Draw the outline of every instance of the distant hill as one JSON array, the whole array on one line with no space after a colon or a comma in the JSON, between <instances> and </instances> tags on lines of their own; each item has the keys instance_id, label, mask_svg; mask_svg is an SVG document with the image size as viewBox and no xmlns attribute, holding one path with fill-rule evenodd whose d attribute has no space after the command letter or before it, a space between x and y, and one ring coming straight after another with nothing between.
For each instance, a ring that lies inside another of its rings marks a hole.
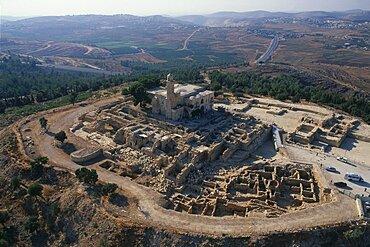
<instances>
[{"instance_id":1,"label":"distant hill","mask_svg":"<svg viewBox=\"0 0 370 247\"><path fill-rule=\"evenodd\" d=\"M128 15L77 15L75 16L56 16L36 17L13 21L8 21L1 24L2 32L5 37L44 40L90 41L110 40L113 38L128 38L133 33L141 33L141 35L151 37L151 34L156 34L164 32L169 29L174 30L190 27L194 27L194 24L188 23L174 18L159 16L160 15L143 17Z\"/></svg>"},{"instance_id":2,"label":"distant hill","mask_svg":"<svg viewBox=\"0 0 370 247\"><path fill-rule=\"evenodd\" d=\"M25 19L29 17L22 17L6 16L0 16L0 19L1 23L12 21L15 21Z\"/></svg>"},{"instance_id":3,"label":"distant hill","mask_svg":"<svg viewBox=\"0 0 370 247\"><path fill-rule=\"evenodd\" d=\"M193 23L197 25L208 26L224 26L231 25L236 22L240 20L248 19L271 18L279 18L283 17L298 18L335 18L354 21L370 21L370 11L364 10L348 10L350 11L336 12L315 11L294 13L278 12L261 11L239 12L219 12L208 15L190 15L177 17L178 20L180 20Z\"/></svg>"},{"instance_id":4,"label":"distant hill","mask_svg":"<svg viewBox=\"0 0 370 247\"><path fill-rule=\"evenodd\" d=\"M156 37L168 35L168 39L183 31L194 30L194 26L232 26L241 24L244 25L259 19L268 18L292 17L293 18L335 18L356 21L370 21L370 11L358 10L351 10L342 12L330 12L318 11L294 13L260 11L240 12L220 12L208 15L191 15L174 18L157 15L144 17L129 15L87 15L65 16L54 16L38 17L22 19L22 17L2 17L1 28L3 37L8 38L17 38L39 40L45 40L66 41L94 43L105 42L113 40L155 40Z\"/></svg>"}]
</instances>

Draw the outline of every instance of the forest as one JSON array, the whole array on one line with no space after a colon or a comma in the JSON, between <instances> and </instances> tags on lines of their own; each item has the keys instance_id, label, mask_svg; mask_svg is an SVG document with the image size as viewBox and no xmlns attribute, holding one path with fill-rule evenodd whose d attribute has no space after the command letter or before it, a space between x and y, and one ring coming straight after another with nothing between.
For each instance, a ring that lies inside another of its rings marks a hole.
<instances>
[{"instance_id":1,"label":"forest","mask_svg":"<svg viewBox=\"0 0 370 247\"><path fill-rule=\"evenodd\" d=\"M158 86L161 79L165 79L167 74L171 72L179 83L199 83L204 81L199 71L205 68L195 64L173 68L169 68L162 65L156 65L137 63L129 64L136 69L130 74L108 76L76 72L59 71L49 68L38 66L38 62L33 59L15 56L9 56L0 60L0 113L4 113L7 108L28 105L47 101L69 95L74 96L79 93L104 89L130 82L137 81L146 88ZM370 124L370 104L369 100L359 97L346 98L338 93L323 90L318 87L312 87L303 86L299 79L288 75L283 75L272 77L250 72L231 74L214 71L209 74L211 82L208 89L221 93L225 91L231 91L236 95L245 94L253 94L269 96L279 100L289 100L296 102L304 100L333 107L344 111L352 115L360 117Z\"/></svg>"},{"instance_id":2,"label":"forest","mask_svg":"<svg viewBox=\"0 0 370 247\"><path fill-rule=\"evenodd\" d=\"M44 102L68 95L73 95L84 92L104 89L123 84L128 82L137 81L144 83L146 87L157 85L160 80L166 78L167 73L173 72L176 79L180 82L198 82L202 81L199 67L193 66L182 67L171 71L160 66L148 66L144 69L135 70L130 74L124 75L104 76L90 73L86 73L56 70L39 66L38 62L33 59L14 55L0 59L0 113L4 113L7 108L27 105Z\"/></svg>"},{"instance_id":3,"label":"forest","mask_svg":"<svg viewBox=\"0 0 370 247\"><path fill-rule=\"evenodd\" d=\"M323 90L318 87L305 87L300 83L299 79L288 75L281 75L276 77L264 76L249 72L245 72L234 74L224 73L217 71L209 73L209 77L211 80L210 89L216 91L216 93L221 93L224 91L232 91L236 96L245 93L269 96L279 100L290 100L293 102L298 102L304 100L333 107L346 112L354 116L360 117L369 124L370 122L370 101L365 98L359 97L355 97L347 98L337 93Z\"/></svg>"}]
</instances>

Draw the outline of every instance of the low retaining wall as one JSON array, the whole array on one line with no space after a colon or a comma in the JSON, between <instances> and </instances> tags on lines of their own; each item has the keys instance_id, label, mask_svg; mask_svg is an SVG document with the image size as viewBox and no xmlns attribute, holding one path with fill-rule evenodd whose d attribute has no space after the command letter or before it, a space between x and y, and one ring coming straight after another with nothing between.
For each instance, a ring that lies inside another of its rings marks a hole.
<instances>
[{"instance_id":1,"label":"low retaining wall","mask_svg":"<svg viewBox=\"0 0 370 247\"><path fill-rule=\"evenodd\" d=\"M89 161L93 159L97 158L103 154L103 150L100 148L85 148L80 150L79 150L72 153L71 154L70 156L72 160L73 161L77 163L81 163Z\"/></svg>"},{"instance_id":2,"label":"low retaining wall","mask_svg":"<svg viewBox=\"0 0 370 247\"><path fill-rule=\"evenodd\" d=\"M356 198L356 204L358 211L360 219L363 219L365 215L364 212L363 205L362 207L362 202L360 198Z\"/></svg>"}]
</instances>

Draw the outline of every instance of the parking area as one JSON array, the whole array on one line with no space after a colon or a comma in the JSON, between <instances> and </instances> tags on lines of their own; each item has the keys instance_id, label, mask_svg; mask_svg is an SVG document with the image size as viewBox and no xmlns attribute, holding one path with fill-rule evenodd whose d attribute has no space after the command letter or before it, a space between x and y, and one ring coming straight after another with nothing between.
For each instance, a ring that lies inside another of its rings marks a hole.
<instances>
[{"instance_id":1,"label":"parking area","mask_svg":"<svg viewBox=\"0 0 370 247\"><path fill-rule=\"evenodd\" d=\"M334 167L337 170L334 172L325 170L325 176L326 174L332 183L343 181L348 185L341 189L347 190L355 194L363 195L365 196L369 196L370 186L370 169L361 165L342 162L343 161L339 161L334 157L320 155L322 156L319 159L319 163L323 165L323 169L330 166ZM346 173L355 173L361 176L365 181L359 181L347 180L344 178Z\"/></svg>"},{"instance_id":2,"label":"parking area","mask_svg":"<svg viewBox=\"0 0 370 247\"><path fill-rule=\"evenodd\" d=\"M325 178L333 184L336 182L345 182L347 186L339 189L343 190L343 189L353 194L357 194L365 196L370 196L370 167L360 164L351 163L351 161L347 163L340 161L338 161L336 157L329 154L317 153L313 151L290 145L286 147L289 153L289 154L293 159L311 163L319 164L319 166L324 170ZM355 173L361 175L364 181L360 182L346 180L344 177L346 173ZM333 167L337 170L334 172L326 171L325 168L327 167Z\"/></svg>"}]
</instances>

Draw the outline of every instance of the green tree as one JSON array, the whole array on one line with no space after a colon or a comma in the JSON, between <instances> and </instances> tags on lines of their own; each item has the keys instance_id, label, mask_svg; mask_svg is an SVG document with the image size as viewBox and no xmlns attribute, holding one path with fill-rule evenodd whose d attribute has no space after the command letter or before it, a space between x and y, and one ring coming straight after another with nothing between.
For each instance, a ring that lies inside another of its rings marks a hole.
<instances>
[{"instance_id":1,"label":"green tree","mask_svg":"<svg viewBox=\"0 0 370 247\"><path fill-rule=\"evenodd\" d=\"M49 160L48 157L42 156L37 157L34 161L40 163L44 165L48 163Z\"/></svg>"},{"instance_id":2,"label":"green tree","mask_svg":"<svg viewBox=\"0 0 370 247\"><path fill-rule=\"evenodd\" d=\"M134 103L135 106L139 104L141 105L139 106L144 106L151 101L146 91L146 89L143 83L137 82L133 84L129 86L128 91L129 94L133 96L134 100L133 99Z\"/></svg>"},{"instance_id":3,"label":"green tree","mask_svg":"<svg viewBox=\"0 0 370 247\"><path fill-rule=\"evenodd\" d=\"M66 131L61 131L57 133L56 133L54 137L55 139L56 140L62 142L60 143L64 143L64 142L67 138L67 136L65 132Z\"/></svg>"},{"instance_id":4,"label":"green tree","mask_svg":"<svg viewBox=\"0 0 370 247\"><path fill-rule=\"evenodd\" d=\"M5 113L6 108L6 104L1 100L0 101L0 114Z\"/></svg>"},{"instance_id":5,"label":"green tree","mask_svg":"<svg viewBox=\"0 0 370 247\"><path fill-rule=\"evenodd\" d=\"M8 211L4 210L0 210L0 225L1 223L3 227L5 227L5 223L9 220L10 217Z\"/></svg>"},{"instance_id":6,"label":"green tree","mask_svg":"<svg viewBox=\"0 0 370 247\"><path fill-rule=\"evenodd\" d=\"M16 244L16 236L17 230L15 226L7 226L9 227L4 227L1 229L0 230L0 247L5 246L11 246L10 244L14 245L15 242Z\"/></svg>"},{"instance_id":7,"label":"green tree","mask_svg":"<svg viewBox=\"0 0 370 247\"><path fill-rule=\"evenodd\" d=\"M40 226L39 221L38 223L38 218L35 216L30 216L25 223L25 227L24 225L25 230L31 233L38 231L38 230Z\"/></svg>"},{"instance_id":8,"label":"green tree","mask_svg":"<svg viewBox=\"0 0 370 247\"><path fill-rule=\"evenodd\" d=\"M96 170L90 170L86 168L83 167L75 171L75 174L79 181L85 183L85 184L94 185L98 180L98 176Z\"/></svg>"},{"instance_id":9,"label":"green tree","mask_svg":"<svg viewBox=\"0 0 370 247\"><path fill-rule=\"evenodd\" d=\"M0 247L6 247L10 246L8 242L4 239L0 239Z\"/></svg>"},{"instance_id":10,"label":"green tree","mask_svg":"<svg viewBox=\"0 0 370 247\"><path fill-rule=\"evenodd\" d=\"M12 190L18 190L16 189L20 188L21 182L19 177L13 177L10 182Z\"/></svg>"},{"instance_id":11,"label":"green tree","mask_svg":"<svg viewBox=\"0 0 370 247\"><path fill-rule=\"evenodd\" d=\"M44 117L41 117L39 120L39 121L41 128L46 129L47 127L48 120Z\"/></svg>"},{"instance_id":12,"label":"green tree","mask_svg":"<svg viewBox=\"0 0 370 247\"><path fill-rule=\"evenodd\" d=\"M356 229L351 229L343 233L343 236L348 240L353 240L361 238L364 234L365 233L358 228L354 228Z\"/></svg>"},{"instance_id":13,"label":"green tree","mask_svg":"<svg viewBox=\"0 0 370 247\"><path fill-rule=\"evenodd\" d=\"M78 94L76 91L72 91L69 96L69 100L71 104L72 102L73 106L75 104L77 100Z\"/></svg>"},{"instance_id":14,"label":"green tree","mask_svg":"<svg viewBox=\"0 0 370 247\"><path fill-rule=\"evenodd\" d=\"M101 189L102 196L103 195L108 195L115 192L118 187L117 184L113 183L107 183L109 184L104 184Z\"/></svg>"},{"instance_id":15,"label":"green tree","mask_svg":"<svg viewBox=\"0 0 370 247\"><path fill-rule=\"evenodd\" d=\"M48 161L48 159L49 158L40 156L41 157L36 158L35 160L31 161L30 166L31 164L31 172L33 176L38 177L42 175L43 174L44 166Z\"/></svg>"},{"instance_id":16,"label":"green tree","mask_svg":"<svg viewBox=\"0 0 370 247\"><path fill-rule=\"evenodd\" d=\"M31 164L31 174L35 177L37 178L41 176L43 173L44 168L42 164L37 162L32 161Z\"/></svg>"},{"instance_id":17,"label":"green tree","mask_svg":"<svg viewBox=\"0 0 370 247\"><path fill-rule=\"evenodd\" d=\"M28 186L28 194L32 197L38 197L38 196L42 197L43 186L41 184L37 183L33 183Z\"/></svg>"},{"instance_id":18,"label":"green tree","mask_svg":"<svg viewBox=\"0 0 370 247\"><path fill-rule=\"evenodd\" d=\"M160 78L158 76L154 75L146 75L141 77L140 77L138 81L140 83L146 88L150 88L157 87L160 85Z\"/></svg>"},{"instance_id":19,"label":"green tree","mask_svg":"<svg viewBox=\"0 0 370 247\"><path fill-rule=\"evenodd\" d=\"M52 217L57 217L59 214L61 210L60 211L60 206L58 202L55 203L54 202L51 206L51 208L50 212Z\"/></svg>"}]
</instances>

